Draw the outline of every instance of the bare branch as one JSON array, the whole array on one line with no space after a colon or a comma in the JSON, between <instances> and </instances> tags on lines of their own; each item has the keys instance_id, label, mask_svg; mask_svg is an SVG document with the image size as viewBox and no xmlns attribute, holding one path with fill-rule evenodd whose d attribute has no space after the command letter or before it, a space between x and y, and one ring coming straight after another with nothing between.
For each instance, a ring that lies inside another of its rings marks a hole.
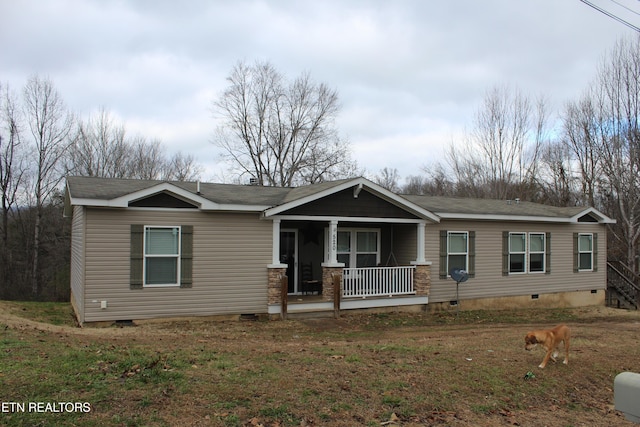
<instances>
[{"instance_id":1,"label":"bare branch","mask_svg":"<svg viewBox=\"0 0 640 427\"><path fill-rule=\"evenodd\" d=\"M356 166L351 160L347 142L338 138L334 120L339 109L337 92L323 84L315 84L308 74L303 74L290 83L268 62L258 62L251 67L239 61L228 78L230 85L213 104L215 111L224 122L216 133L214 143L224 150L224 156L239 177L247 174L256 179L260 185L287 186L317 182L344 173L345 167L351 169Z\"/></svg>"}]
</instances>

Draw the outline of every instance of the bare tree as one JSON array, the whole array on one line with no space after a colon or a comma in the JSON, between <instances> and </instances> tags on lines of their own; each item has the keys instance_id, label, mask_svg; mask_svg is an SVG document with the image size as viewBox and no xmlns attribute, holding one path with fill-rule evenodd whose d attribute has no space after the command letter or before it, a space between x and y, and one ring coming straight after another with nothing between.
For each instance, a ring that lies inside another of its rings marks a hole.
<instances>
[{"instance_id":1,"label":"bare tree","mask_svg":"<svg viewBox=\"0 0 640 427\"><path fill-rule=\"evenodd\" d=\"M193 155L186 155L180 152L178 152L166 161L166 169L164 173L164 179L180 181L194 181L200 179L202 172L202 167L197 162Z\"/></svg>"},{"instance_id":2,"label":"bare tree","mask_svg":"<svg viewBox=\"0 0 640 427\"><path fill-rule=\"evenodd\" d=\"M485 163L472 140L466 135L466 139L459 147L451 143L445 153L445 158L448 165L452 171L455 178L457 191L462 195L475 198L490 197L492 193L491 187L493 183L491 179L487 177L487 171Z\"/></svg>"},{"instance_id":3,"label":"bare tree","mask_svg":"<svg viewBox=\"0 0 640 427\"><path fill-rule=\"evenodd\" d=\"M392 169L386 167L380 170L379 174L374 177L374 182L375 182L384 188L390 191L396 192L400 191L399 180L400 179L398 171L395 167Z\"/></svg>"},{"instance_id":4,"label":"bare tree","mask_svg":"<svg viewBox=\"0 0 640 427\"><path fill-rule=\"evenodd\" d=\"M603 195L619 223L612 227L614 237L626 248L626 263L636 268L640 233L640 52L640 36L632 40L621 40L614 47L599 69L593 93L593 100L597 126L594 137L597 144L599 160L602 167L604 182Z\"/></svg>"},{"instance_id":5,"label":"bare tree","mask_svg":"<svg viewBox=\"0 0 640 427\"><path fill-rule=\"evenodd\" d=\"M600 124L602 118L598 118L592 93L587 93L580 101L567 103L562 117L563 125L562 141L572 155L579 170L582 196L581 202L596 207L596 194L600 182L602 169L599 146L606 137L601 133L602 128Z\"/></svg>"},{"instance_id":6,"label":"bare tree","mask_svg":"<svg viewBox=\"0 0 640 427\"><path fill-rule=\"evenodd\" d=\"M30 297L68 300L68 283L64 278L68 271L69 251L69 221L62 217L63 194L61 183L67 173L89 176L152 179L196 179L201 170L194 157L178 153L168 158L159 140L149 142L143 137L127 138L124 126L120 124L103 108L97 115L76 124L50 80L35 76L28 79L20 96L14 96L4 86L0 87L0 200L0 298L21 299Z\"/></svg>"},{"instance_id":7,"label":"bare tree","mask_svg":"<svg viewBox=\"0 0 640 427\"><path fill-rule=\"evenodd\" d=\"M427 195L438 196L453 196L457 195L457 184L450 179L447 172L441 164L437 164L423 169L425 176L411 176L407 177L406 182L400 191L405 194Z\"/></svg>"},{"instance_id":8,"label":"bare tree","mask_svg":"<svg viewBox=\"0 0 640 427\"><path fill-rule=\"evenodd\" d=\"M69 173L74 175L119 178L126 178L130 172L128 168L127 160L130 153L129 145L125 138L125 130L124 125L117 123L106 109L102 108L96 115L85 120L78 121L69 150L70 155L66 157L68 162L67 168Z\"/></svg>"},{"instance_id":9,"label":"bare tree","mask_svg":"<svg viewBox=\"0 0 640 427\"><path fill-rule=\"evenodd\" d=\"M0 123L2 124L0 136L0 189L2 201L2 235L3 247L6 251L8 236L8 220L11 209L16 203L21 183L25 173L26 173L21 151L20 118L20 113L17 107L15 98L8 88L4 88L0 85Z\"/></svg>"},{"instance_id":10,"label":"bare tree","mask_svg":"<svg viewBox=\"0 0 640 427\"><path fill-rule=\"evenodd\" d=\"M11 92L8 87L4 88L0 84L0 166L1 224L1 232L2 244L0 248L0 285L8 284L11 267L11 252L9 246L9 220L18 199L18 192L24 182L26 170L21 142L20 125L20 114L15 97ZM6 294L0 286L0 295Z\"/></svg>"},{"instance_id":11,"label":"bare tree","mask_svg":"<svg viewBox=\"0 0 640 427\"><path fill-rule=\"evenodd\" d=\"M33 75L27 82L24 89L24 114L31 136L31 140L34 150L34 177L33 194L35 199L36 215L34 230L34 238L32 268L32 292L34 296L38 294L39 289L38 278L40 245L41 241L41 224L44 207L51 197L64 177L60 167L62 159L69 144L69 137L74 121L73 115L66 108L61 97L50 80Z\"/></svg>"},{"instance_id":12,"label":"bare tree","mask_svg":"<svg viewBox=\"0 0 640 427\"><path fill-rule=\"evenodd\" d=\"M579 204L581 198L580 193L577 189L578 183L582 181L572 170L573 157L569 148L566 144L556 141L548 141L541 148L538 170L536 174L536 180L540 192L539 201L545 203L556 206L573 206Z\"/></svg>"},{"instance_id":13,"label":"bare tree","mask_svg":"<svg viewBox=\"0 0 640 427\"><path fill-rule=\"evenodd\" d=\"M231 162L238 175L247 175L256 179L260 185L281 186L318 182L342 172L346 169L355 170L355 164L351 164L348 145L339 138L334 121L339 109L337 92L324 84L315 84L307 73L290 82L268 62L258 62L251 67L240 61L233 69L228 79L230 85L213 104L214 110L223 121L217 132L214 142L224 150L226 159Z\"/></svg>"},{"instance_id":14,"label":"bare tree","mask_svg":"<svg viewBox=\"0 0 640 427\"><path fill-rule=\"evenodd\" d=\"M164 148L159 140L154 140L149 142L143 137L136 137L130 144L129 150L130 154L128 158L127 167L129 174L129 178L151 180L162 179L166 166Z\"/></svg>"},{"instance_id":15,"label":"bare tree","mask_svg":"<svg viewBox=\"0 0 640 427\"><path fill-rule=\"evenodd\" d=\"M518 91L503 87L495 87L486 93L482 106L477 111L473 127L462 147L451 145L447 154L447 160L456 177L458 185L467 186L466 190L471 196L501 198L517 196L528 198L529 194L511 194L525 191L536 175L536 167L541 145L546 136L546 106L543 98L539 98L535 103Z\"/></svg>"},{"instance_id":16,"label":"bare tree","mask_svg":"<svg viewBox=\"0 0 640 427\"><path fill-rule=\"evenodd\" d=\"M84 121L79 121L73 136L67 159L67 172L74 175L116 178L161 179L185 181L198 179L203 170L193 155L184 155L180 151L168 159L165 154L165 149L159 139L149 142L143 137L127 138L125 126L116 122L110 113L103 107L96 115Z\"/></svg>"},{"instance_id":17,"label":"bare tree","mask_svg":"<svg viewBox=\"0 0 640 427\"><path fill-rule=\"evenodd\" d=\"M425 176L418 175L411 175L406 178L405 184L400 191L404 194L420 195L429 194L426 188L428 184Z\"/></svg>"}]
</instances>

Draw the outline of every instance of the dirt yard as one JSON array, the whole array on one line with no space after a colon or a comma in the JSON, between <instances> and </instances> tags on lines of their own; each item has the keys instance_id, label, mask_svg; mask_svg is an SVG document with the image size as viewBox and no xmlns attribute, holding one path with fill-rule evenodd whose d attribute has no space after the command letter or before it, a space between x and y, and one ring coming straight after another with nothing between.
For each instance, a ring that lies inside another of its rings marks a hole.
<instances>
[{"instance_id":1,"label":"dirt yard","mask_svg":"<svg viewBox=\"0 0 640 427\"><path fill-rule=\"evenodd\" d=\"M0 378L3 402L46 401L88 401L93 409L87 414L0 414L1 425L94 425L225 426L412 426L443 425L466 426L633 426L613 406L613 379L622 371L640 372L640 313L603 308L488 313L406 314L351 315L337 319L218 322L198 319L160 322L139 322L129 327L75 328L31 320L11 303L0 303ZM544 370L537 368L543 357L543 350L524 351L524 335L531 329L544 328L563 322L572 327L572 341L569 366L551 362Z\"/></svg>"}]
</instances>

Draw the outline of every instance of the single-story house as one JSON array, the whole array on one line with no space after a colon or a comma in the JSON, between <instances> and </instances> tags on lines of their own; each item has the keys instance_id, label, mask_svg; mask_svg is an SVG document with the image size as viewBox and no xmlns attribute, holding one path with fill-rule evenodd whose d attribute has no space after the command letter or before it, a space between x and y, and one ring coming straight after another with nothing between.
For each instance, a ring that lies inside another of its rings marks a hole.
<instances>
[{"instance_id":1,"label":"single-story house","mask_svg":"<svg viewBox=\"0 0 640 427\"><path fill-rule=\"evenodd\" d=\"M340 283L340 309L390 309L437 310L527 306L575 306L603 304L606 285L606 231L612 220L592 207L561 208L515 200L493 200L396 194L362 177L291 188L204 183L70 177L66 181L65 215L72 217L71 272L71 301L80 323L190 316L280 315L285 306L288 313L334 310L334 284ZM467 271L468 280L458 285L449 274L454 269Z\"/></svg>"}]
</instances>

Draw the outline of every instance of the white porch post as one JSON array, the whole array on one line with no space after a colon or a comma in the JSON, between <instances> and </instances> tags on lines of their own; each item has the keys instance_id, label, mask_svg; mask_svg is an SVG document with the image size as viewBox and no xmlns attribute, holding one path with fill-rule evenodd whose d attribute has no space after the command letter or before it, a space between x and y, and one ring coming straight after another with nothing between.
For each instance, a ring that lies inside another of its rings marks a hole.
<instances>
[{"instance_id":1,"label":"white porch post","mask_svg":"<svg viewBox=\"0 0 640 427\"><path fill-rule=\"evenodd\" d=\"M425 238L426 222L419 222L417 225L417 240L416 259L416 263L422 263L426 262L425 255Z\"/></svg>"},{"instance_id":2,"label":"white porch post","mask_svg":"<svg viewBox=\"0 0 640 427\"><path fill-rule=\"evenodd\" d=\"M328 245L327 243L328 249L327 260L321 264L324 267L344 267L345 263L339 263L337 259L337 251L338 229L338 220L332 220L329 222Z\"/></svg>"},{"instance_id":3,"label":"white porch post","mask_svg":"<svg viewBox=\"0 0 640 427\"><path fill-rule=\"evenodd\" d=\"M280 229L281 219L274 219L272 225L272 263L267 267L272 268L279 268L286 267L286 264L282 264L280 261Z\"/></svg>"},{"instance_id":4,"label":"white porch post","mask_svg":"<svg viewBox=\"0 0 640 427\"><path fill-rule=\"evenodd\" d=\"M329 261L328 259L329 264L333 265L337 264L337 241L338 237L337 230L338 220L331 220L329 226L329 240L330 238L329 247Z\"/></svg>"}]
</instances>

